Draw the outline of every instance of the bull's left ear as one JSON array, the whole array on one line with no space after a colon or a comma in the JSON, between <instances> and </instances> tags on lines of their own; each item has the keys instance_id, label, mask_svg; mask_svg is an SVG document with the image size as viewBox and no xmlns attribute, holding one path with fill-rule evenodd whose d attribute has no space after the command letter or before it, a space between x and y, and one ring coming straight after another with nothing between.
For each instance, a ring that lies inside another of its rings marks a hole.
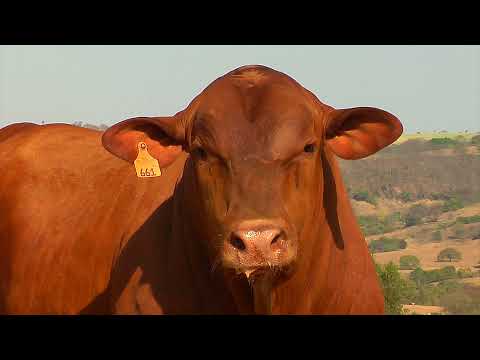
<instances>
[{"instance_id":1,"label":"bull's left ear","mask_svg":"<svg viewBox=\"0 0 480 360\"><path fill-rule=\"evenodd\" d=\"M169 166L181 154L185 139L184 120L180 113L171 117L140 117L128 119L118 123L107 129L102 136L102 143L106 150L118 157L133 164L138 154L138 145L141 141L147 144L148 152L158 161L161 168Z\"/></svg>"},{"instance_id":2,"label":"bull's left ear","mask_svg":"<svg viewBox=\"0 0 480 360\"><path fill-rule=\"evenodd\" d=\"M328 113L326 122L325 135L326 143L335 154L341 158L351 160L363 158L373 154L396 141L403 132L403 126L397 117L381 109L368 107L358 107L347 109L335 109Z\"/></svg>"}]
</instances>

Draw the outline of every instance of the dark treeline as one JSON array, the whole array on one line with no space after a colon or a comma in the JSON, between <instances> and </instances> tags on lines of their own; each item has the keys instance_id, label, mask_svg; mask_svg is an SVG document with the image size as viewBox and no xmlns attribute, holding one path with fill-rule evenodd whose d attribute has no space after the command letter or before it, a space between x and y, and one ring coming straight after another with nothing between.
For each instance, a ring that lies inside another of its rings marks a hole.
<instances>
[{"instance_id":1,"label":"dark treeline","mask_svg":"<svg viewBox=\"0 0 480 360\"><path fill-rule=\"evenodd\" d=\"M109 126L104 124L98 125L96 125L88 123L84 123L81 121L75 121L77 122L73 122L72 125L75 126L87 128L103 131L107 129Z\"/></svg>"}]
</instances>

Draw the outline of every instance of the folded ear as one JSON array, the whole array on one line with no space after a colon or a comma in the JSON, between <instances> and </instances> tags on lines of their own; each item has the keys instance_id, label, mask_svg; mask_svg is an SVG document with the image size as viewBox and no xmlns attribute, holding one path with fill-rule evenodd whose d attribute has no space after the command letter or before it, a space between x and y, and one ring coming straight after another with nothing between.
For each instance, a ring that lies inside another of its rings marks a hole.
<instances>
[{"instance_id":1,"label":"folded ear","mask_svg":"<svg viewBox=\"0 0 480 360\"><path fill-rule=\"evenodd\" d=\"M160 167L164 168L173 163L182 151L185 139L185 132L181 116L177 116L170 117L140 117L128 119L118 123L107 129L102 136L102 145L112 154L133 164L138 154L138 142L146 142L148 151L152 156L158 160Z\"/></svg>"},{"instance_id":2,"label":"folded ear","mask_svg":"<svg viewBox=\"0 0 480 360\"><path fill-rule=\"evenodd\" d=\"M332 110L327 116L325 132L326 143L336 155L341 158L351 160L363 158L371 155L382 149L397 140L403 131L403 126L397 117L381 109L368 107L359 107L357 108Z\"/></svg>"}]
</instances>

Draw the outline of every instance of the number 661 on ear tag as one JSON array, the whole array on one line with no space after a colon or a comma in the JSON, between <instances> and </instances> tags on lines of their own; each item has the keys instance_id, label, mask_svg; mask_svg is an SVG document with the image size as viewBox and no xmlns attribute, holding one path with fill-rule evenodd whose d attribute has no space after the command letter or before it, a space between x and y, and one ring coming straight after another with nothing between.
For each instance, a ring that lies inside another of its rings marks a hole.
<instances>
[{"instance_id":1,"label":"number 661 on ear tag","mask_svg":"<svg viewBox=\"0 0 480 360\"><path fill-rule=\"evenodd\" d=\"M148 151L147 146L143 141L138 144L138 154L136 160L134 161L134 165L136 170L137 176L141 178L148 177L156 177L161 176L161 171L159 165L158 160L151 156Z\"/></svg>"}]
</instances>

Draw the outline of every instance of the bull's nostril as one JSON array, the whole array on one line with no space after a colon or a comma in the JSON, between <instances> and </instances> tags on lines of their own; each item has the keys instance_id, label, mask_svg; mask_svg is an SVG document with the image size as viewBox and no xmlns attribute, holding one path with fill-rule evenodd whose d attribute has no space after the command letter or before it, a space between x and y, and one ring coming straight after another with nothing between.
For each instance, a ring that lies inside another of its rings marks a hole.
<instances>
[{"instance_id":1,"label":"bull's nostril","mask_svg":"<svg viewBox=\"0 0 480 360\"><path fill-rule=\"evenodd\" d=\"M245 250L246 248L246 247L242 239L237 236L233 234L232 235L230 239L230 242L232 246L241 251Z\"/></svg>"},{"instance_id":2,"label":"bull's nostril","mask_svg":"<svg viewBox=\"0 0 480 360\"><path fill-rule=\"evenodd\" d=\"M276 235L271 242L271 245L276 244L274 243L278 242L278 240L280 240L283 234L284 233L280 233Z\"/></svg>"}]
</instances>

